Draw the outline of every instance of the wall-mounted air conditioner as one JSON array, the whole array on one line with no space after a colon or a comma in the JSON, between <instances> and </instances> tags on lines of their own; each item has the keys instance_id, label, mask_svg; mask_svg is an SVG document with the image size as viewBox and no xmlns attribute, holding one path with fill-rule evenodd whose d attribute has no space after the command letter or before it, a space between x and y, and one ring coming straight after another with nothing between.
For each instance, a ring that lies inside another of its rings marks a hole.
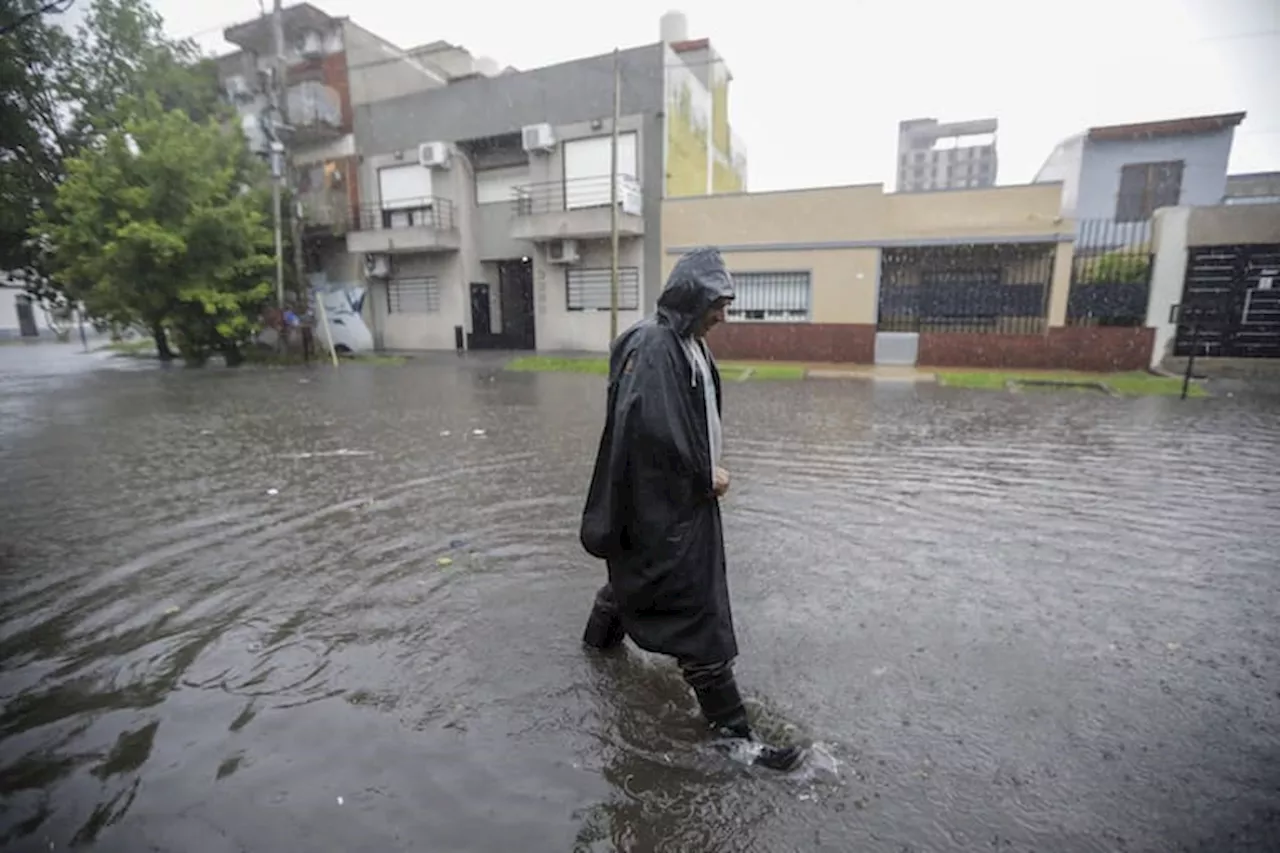
<instances>
[{"instance_id":1,"label":"wall-mounted air conditioner","mask_svg":"<svg viewBox=\"0 0 1280 853\"><path fill-rule=\"evenodd\" d=\"M308 30L302 36L298 45L298 50L301 56L308 59L318 58L323 56L324 50L323 37L319 32L312 30Z\"/></svg>"},{"instance_id":2,"label":"wall-mounted air conditioner","mask_svg":"<svg viewBox=\"0 0 1280 853\"><path fill-rule=\"evenodd\" d=\"M387 279L390 275L390 261L388 255L380 254L370 253L365 255L365 269L367 277L375 279Z\"/></svg>"},{"instance_id":3,"label":"wall-mounted air conditioner","mask_svg":"<svg viewBox=\"0 0 1280 853\"><path fill-rule=\"evenodd\" d=\"M448 168L450 157L449 146L444 142L422 142L418 149L418 163L425 168Z\"/></svg>"},{"instance_id":4,"label":"wall-mounted air conditioner","mask_svg":"<svg viewBox=\"0 0 1280 853\"><path fill-rule=\"evenodd\" d=\"M547 123L541 123L522 127L522 134L523 149L527 152L534 153L544 153L552 151L555 146L555 139L551 125Z\"/></svg>"},{"instance_id":5,"label":"wall-mounted air conditioner","mask_svg":"<svg viewBox=\"0 0 1280 853\"><path fill-rule=\"evenodd\" d=\"M547 246L547 259L549 263L558 264L572 264L578 262L579 258L577 241L573 239L561 239L550 241Z\"/></svg>"}]
</instances>

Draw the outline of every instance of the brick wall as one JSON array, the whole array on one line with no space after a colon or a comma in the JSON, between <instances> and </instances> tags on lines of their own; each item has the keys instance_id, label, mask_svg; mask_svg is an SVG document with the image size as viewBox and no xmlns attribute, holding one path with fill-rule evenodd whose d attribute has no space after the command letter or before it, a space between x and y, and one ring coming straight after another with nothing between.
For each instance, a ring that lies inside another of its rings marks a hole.
<instances>
[{"instance_id":1,"label":"brick wall","mask_svg":"<svg viewBox=\"0 0 1280 853\"><path fill-rule=\"evenodd\" d=\"M869 364L874 361L875 326L869 324L754 323L733 322L720 325L710 333L708 340L717 359L741 359L831 363L858 363Z\"/></svg>"},{"instance_id":2,"label":"brick wall","mask_svg":"<svg viewBox=\"0 0 1280 853\"><path fill-rule=\"evenodd\" d=\"M1095 328L1051 328L1046 335L1013 335L946 333L922 333L920 337L918 362L920 366L1065 370L1101 372L1144 370L1149 366L1154 342L1154 328Z\"/></svg>"}]
</instances>

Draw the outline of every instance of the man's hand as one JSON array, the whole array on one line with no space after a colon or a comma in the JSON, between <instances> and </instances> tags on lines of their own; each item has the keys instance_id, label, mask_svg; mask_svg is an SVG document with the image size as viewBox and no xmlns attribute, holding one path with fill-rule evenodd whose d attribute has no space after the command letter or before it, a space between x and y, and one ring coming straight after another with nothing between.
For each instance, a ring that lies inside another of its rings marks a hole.
<instances>
[{"instance_id":1,"label":"man's hand","mask_svg":"<svg viewBox=\"0 0 1280 853\"><path fill-rule=\"evenodd\" d=\"M729 472L725 469L720 467L716 467L714 473L714 492L717 498L724 497L728 492L730 485L730 477Z\"/></svg>"}]
</instances>

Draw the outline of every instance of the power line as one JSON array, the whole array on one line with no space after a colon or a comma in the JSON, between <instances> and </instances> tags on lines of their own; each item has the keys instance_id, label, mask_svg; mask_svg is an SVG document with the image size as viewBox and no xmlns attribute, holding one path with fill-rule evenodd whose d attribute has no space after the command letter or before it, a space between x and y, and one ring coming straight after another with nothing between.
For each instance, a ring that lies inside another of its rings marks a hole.
<instances>
[{"instance_id":1,"label":"power line","mask_svg":"<svg viewBox=\"0 0 1280 853\"><path fill-rule=\"evenodd\" d=\"M67 12L74 3L74 0L51 0L35 10L19 16L17 20L0 28L0 36L6 35L43 14L61 14Z\"/></svg>"}]
</instances>

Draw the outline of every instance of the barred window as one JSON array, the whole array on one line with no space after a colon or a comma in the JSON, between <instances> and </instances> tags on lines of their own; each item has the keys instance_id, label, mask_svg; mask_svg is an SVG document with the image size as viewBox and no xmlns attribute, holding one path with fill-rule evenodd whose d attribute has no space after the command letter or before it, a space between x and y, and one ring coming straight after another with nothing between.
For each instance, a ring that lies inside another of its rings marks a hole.
<instances>
[{"instance_id":1,"label":"barred window","mask_svg":"<svg viewBox=\"0 0 1280 853\"><path fill-rule=\"evenodd\" d=\"M571 267L566 269L566 308L571 311L598 310L611 310L611 268L585 268ZM639 306L639 271L637 267L619 267L618 310L637 310Z\"/></svg>"},{"instance_id":2,"label":"barred window","mask_svg":"<svg viewBox=\"0 0 1280 853\"><path fill-rule=\"evenodd\" d=\"M750 322L778 321L787 322L800 322L808 320L810 307L810 272L752 272L731 274L736 295L726 312L729 321Z\"/></svg>"},{"instance_id":3,"label":"barred window","mask_svg":"<svg viewBox=\"0 0 1280 853\"><path fill-rule=\"evenodd\" d=\"M392 279L387 283L388 313L406 313L411 314L434 313L439 311L439 293L436 277L429 277Z\"/></svg>"}]
</instances>

